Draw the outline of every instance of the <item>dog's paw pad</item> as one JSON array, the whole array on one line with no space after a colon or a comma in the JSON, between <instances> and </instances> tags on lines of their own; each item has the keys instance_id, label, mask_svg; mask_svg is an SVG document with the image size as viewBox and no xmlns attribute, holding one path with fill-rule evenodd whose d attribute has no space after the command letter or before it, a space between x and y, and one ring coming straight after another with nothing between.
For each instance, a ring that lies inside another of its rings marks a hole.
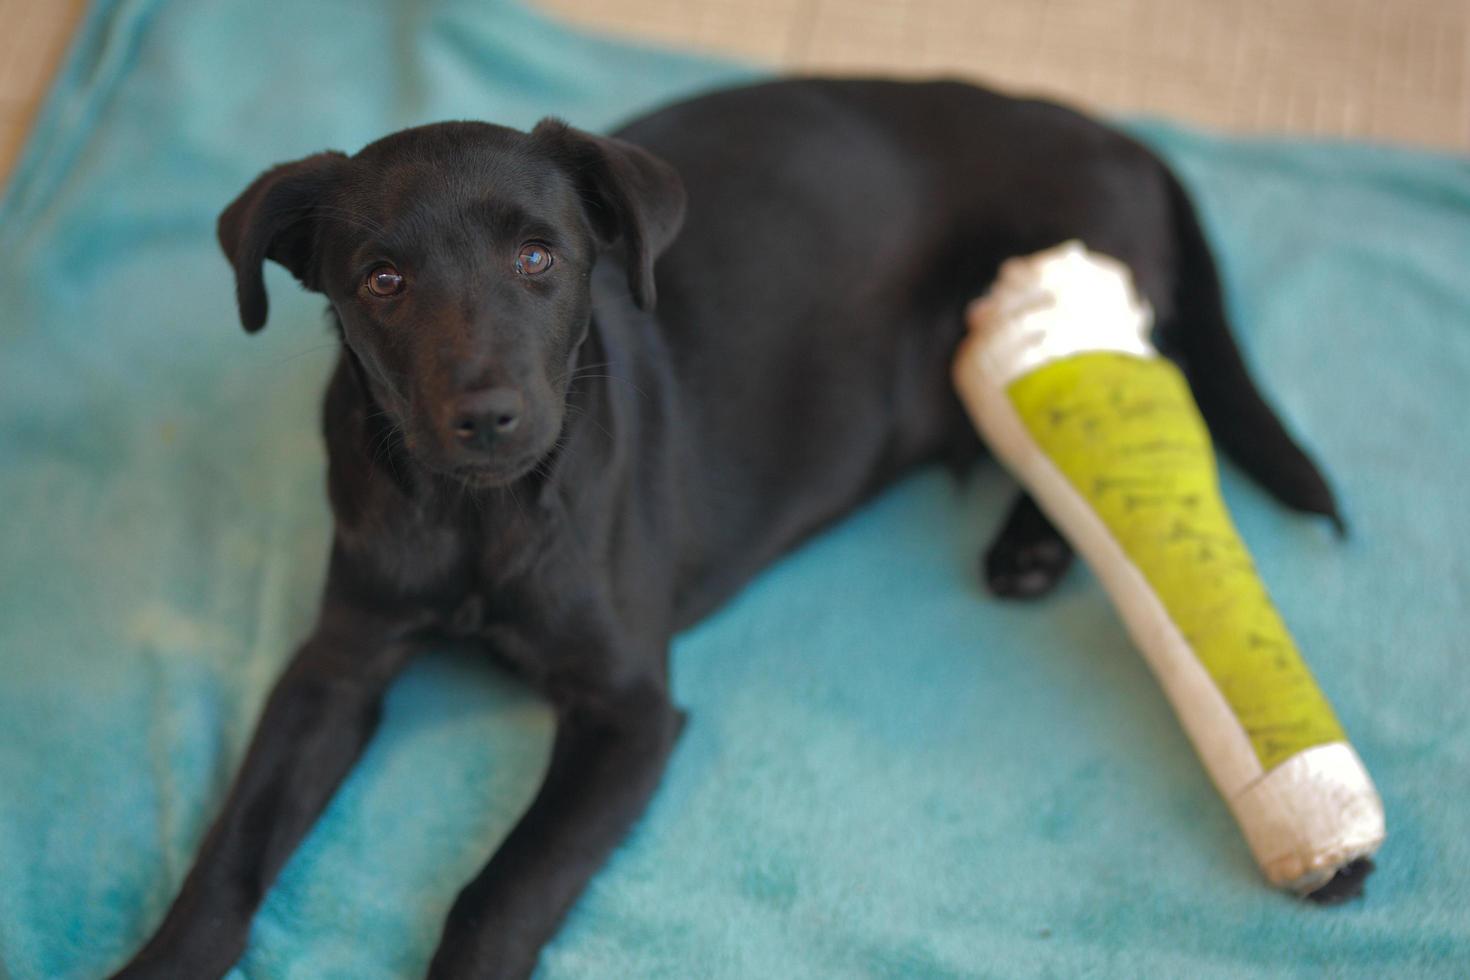
<instances>
[{"instance_id":1,"label":"dog's paw pad","mask_svg":"<svg viewBox=\"0 0 1470 980\"><path fill-rule=\"evenodd\" d=\"M1375 868L1370 858L1359 858L1342 867L1328 882L1305 896L1308 901L1321 905L1333 905L1342 903L1362 896L1366 879Z\"/></svg>"},{"instance_id":2,"label":"dog's paw pad","mask_svg":"<svg viewBox=\"0 0 1470 980\"><path fill-rule=\"evenodd\" d=\"M1037 598L1051 591L1061 580L1072 562L1073 554L1069 546L1059 539L1049 538L1021 545L1015 545L1002 541L993 546L985 557L983 572L985 581L992 594L1003 598L1024 599Z\"/></svg>"}]
</instances>

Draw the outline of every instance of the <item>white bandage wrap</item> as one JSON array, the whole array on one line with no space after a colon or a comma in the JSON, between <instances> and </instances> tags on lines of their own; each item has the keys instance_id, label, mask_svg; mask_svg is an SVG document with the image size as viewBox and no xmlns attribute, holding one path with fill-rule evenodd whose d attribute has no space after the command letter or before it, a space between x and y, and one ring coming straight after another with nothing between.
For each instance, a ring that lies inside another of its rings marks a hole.
<instances>
[{"instance_id":1,"label":"white bandage wrap","mask_svg":"<svg viewBox=\"0 0 1470 980\"><path fill-rule=\"evenodd\" d=\"M1153 357L1157 353L1148 338L1153 324L1153 309L1136 295L1127 266L1111 257L1089 251L1075 239L1032 256L1008 259L1002 266L996 281L985 295L973 301L965 313L971 336L962 351L966 377L978 372L988 387L1002 390L1014 380L1048 362L1083 352L1109 351Z\"/></svg>"},{"instance_id":2,"label":"white bandage wrap","mask_svg":"<svg viewBox=\"0 0 1470 980\"><path fill-rule=\"evenodd\" d=\"M1036 444L1006 393L1009 383L1048 362L1084 352L1112 351L1144 357L1158 356L1148 340L1153 311L1136 295L1127 266L1072 241L1032 256L1006 261L992 290L967 310L970 333L954 363L954 382L981 435L1088 563L1114 603L1130 635L1152 669L1215 784L1231 808L1260 867L1272 883L1306 893L1327 882L1340 867L1376 851L1385 834L1381 801L1359 757L1347 742L1331 742L1300 751L1266 772L1242 725L1155 592L1094 509Z\"/></svg>"}]
</instances>

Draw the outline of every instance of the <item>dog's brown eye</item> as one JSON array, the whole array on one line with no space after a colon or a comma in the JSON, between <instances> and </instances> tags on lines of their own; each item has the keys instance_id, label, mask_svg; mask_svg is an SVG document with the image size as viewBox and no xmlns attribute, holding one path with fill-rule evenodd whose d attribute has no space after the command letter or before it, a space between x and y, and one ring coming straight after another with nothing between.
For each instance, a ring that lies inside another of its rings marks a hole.
<instances>
[{"instance_id":1,"label":"dog's brown eye","mask_svg":"<svg viewBox=\"0 0 1470 980\"><path fill-rule=\"evenodd\" d=\"M386 297L395 295L403 290L405 281L403 276L395 267L388 265L383 265L375 268L368 274L366 285L369 292L378 297Z\"/></svg>"},{"instance_id":2,"label":"dog's brown eye","mask_svg":"<svg viewBox=\"0 0 1470 980\"><path fill-rule=\"evenodd\" d=\"M520 274L531 276L542 274L551 267L553 260L552 255L547 247L538 243L527 243L521 247L516 262L516 271Z\"/></svg>"}]
</instances>

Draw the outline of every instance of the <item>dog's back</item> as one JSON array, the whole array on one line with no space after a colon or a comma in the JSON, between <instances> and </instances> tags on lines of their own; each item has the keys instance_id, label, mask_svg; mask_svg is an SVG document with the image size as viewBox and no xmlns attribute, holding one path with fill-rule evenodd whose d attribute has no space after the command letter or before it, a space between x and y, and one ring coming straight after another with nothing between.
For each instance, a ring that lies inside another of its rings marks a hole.
<instances>
[{"instance_id":1,"label":"dog's back","mask_svg":"<svg viewBox=\"0 0 1470 980\"><path fill-rule=\"evenodd\" d=\"M840 515L906 468L928 459L974 457L980 446L948 384L949 359L961 334L963 305L986 289L1001 261L1075 237L1130 264L1142 291L1164 316L1171 312L1175 235L1163 165L1135 142L1074 112L1050 104L1012 99L964 84L800 80L717 93L646 116L618 133L675 165L690 199L684 229L658 264L660 341L668 346L675 411L671 412L685 587L680 619L691 621L804 535Z\"/></svg>"}]
</instances>

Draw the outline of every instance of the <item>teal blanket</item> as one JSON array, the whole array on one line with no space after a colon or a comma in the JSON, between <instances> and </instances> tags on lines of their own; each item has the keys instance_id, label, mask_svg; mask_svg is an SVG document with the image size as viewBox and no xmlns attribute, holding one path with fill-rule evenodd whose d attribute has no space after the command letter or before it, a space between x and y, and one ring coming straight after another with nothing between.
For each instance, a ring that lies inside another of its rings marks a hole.
<instances>
[{"instance_id":1,"label":"teal blanket","mask_svg":"<svg viewBox=\"0 0 1470 980\"><path fill-rule=\"evenodd\" d=\"M1364 901L1324 911L1268 890L1158 690L1090 575L1076 571L1055 596L1029 606L1000 603L982 592L976 562L1014 486L994 467L961 487L941 472L921 472L771 570L718 615L677 641L675 691L692 720L652 809L576 908L541 963L545 978L1463 976L1470 961L1470 649L1470 169L1463 160L1361 146L1220 140L1160 125L1138 126L1195 189L1221 255L1240 332L1265 386L1335 476L1355 534L1343 544L1319 522L1286 513L1229 469L1224 489L1285 615L1383 792L1391 833ZM101 0L87 18L0 211L0 976L92 978L119 964L163 914L222 795L268 686L312 614L328 537L316 404L334 352L320 302L272 271L273 323L258 339L238 331L229 273L211 238L216 212L264 166L427 120L468 116L524 126L549 113L595 129L684 93L749 77L745 69L583 37L506 2L329 3ZM528 801L547 757L550 715L528 691L473 658L437 653L417 663L392 691L382 733L269 895L236 978L372 978L420 975L450 902Z\"/></svg>"}]
</instances>

